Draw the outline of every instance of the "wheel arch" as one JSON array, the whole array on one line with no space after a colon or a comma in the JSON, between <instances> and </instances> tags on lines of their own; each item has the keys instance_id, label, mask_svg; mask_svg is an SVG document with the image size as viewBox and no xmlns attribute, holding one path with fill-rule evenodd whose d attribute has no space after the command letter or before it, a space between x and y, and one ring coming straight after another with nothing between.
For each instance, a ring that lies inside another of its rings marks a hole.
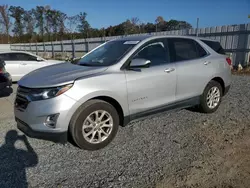
<instances>
[{"instance_id":1,"label":"wheel arch","mask_svg":"<svg viewBox=\"0 0 250 188\"><path fill-rule=\"evenodd\" d=\"M217 82L221 85L222 89L223 95L225 94L225 84L224 80L220 77L215 77L210 80L212 80Z\"/></svg>"},{"instance_id":2,"label":"wheel arch","mask_svg":"<svg viewBox=\"0 0 250 188\"><path fill-rule=\"evenodd\" d=\"M117 111L119 118L119 125L122 126L124 125L124 119L125 121L124 114L127 113L123 111L127 109L123 109L121 104L118 101L118 100L113 97L105 95L99 95L93 96L92 94L92 97L88 97L81 100L77 105L72 108L70 113L68 117L69 119L69 124L67 132L68 132L68 141L69 141L73 144L77 143L76 142L76 141L72 136L72 126L70 126L70 122L71 122L74 115L77 111L80 108L87 102L91 101L92 100L101 100L106 102L112 105Z\"/></svg>"},{"instance_id":3,"label":"wheel arch","mask_svg":"<svg viewBox=\"0 0 250 188\"><path fill-rule=\"evenodd\" d=\"M124 124L124 112L121 105L120 104L117 100L109 96L99 96L91 98L87 101L91 100L96 99L102 100L109 103L110 104L117 110L119 117L119 124L122 125Z\"/></svg>"}]
</instances>

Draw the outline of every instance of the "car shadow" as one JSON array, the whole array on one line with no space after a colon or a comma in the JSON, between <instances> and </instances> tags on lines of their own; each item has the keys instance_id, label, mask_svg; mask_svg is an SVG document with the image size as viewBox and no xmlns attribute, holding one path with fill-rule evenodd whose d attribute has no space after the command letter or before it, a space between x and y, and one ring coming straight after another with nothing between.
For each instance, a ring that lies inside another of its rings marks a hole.
<instances>
[{"instance_id":1,"label":"car shadow","mask_svg":"<svg viewBox=\"0 0 250 188\"><path fill-rule=\"evenodd\" d=\"M17 131L15 130L11 130L6 134L5 139L5 143L2 144L0 148L0 187L3 188L16 187L20 187L24 188L28 187L28 184L26 176L26 168L33 167L35 167L38 163L38 157L28 141L26 136L24 135L18 135ZM22 141L27 149L17 149L15 146L16 141L18 141L18 140Z\"/></svg>"},{"instance_id":2,"label":"car shadow","mask_svg":"<svg viewBox=\"0 0 250 188\"><path fill-rule=\"evenodd\" d=\"M185 108L187 110L193 112L200 113L200 111L198 107L196 105L195 107L191 107Z\"/></svg>"},{"instance_id":3,"label":"car shadow","mask_svg":"<svg viewBox=\"0 0 250 188\"><path fill-rule=\"evenodd\" d=\"M0 90L0 98L5 97L6 97L10 96L13 92L13 91L12 87L7 87L5 88Z\"/></svg>"}]
</instances>

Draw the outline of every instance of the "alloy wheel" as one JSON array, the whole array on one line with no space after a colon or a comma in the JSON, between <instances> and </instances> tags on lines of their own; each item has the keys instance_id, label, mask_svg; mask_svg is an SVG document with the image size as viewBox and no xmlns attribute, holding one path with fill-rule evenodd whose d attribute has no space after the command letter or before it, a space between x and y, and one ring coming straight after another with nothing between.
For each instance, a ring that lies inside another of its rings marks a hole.
<instances>
[{"instance_id":1,"label":"alloy wheel","mask_svg":"<svg viewBox=\"0 0 250 188\"><path fill-rule=\"evenodd\" d=\"M107 111L103 110L98 110L93 112L89 115L87 117L84 121L82 128L82 134L86 141L92 144L97 144L102 142L108 138L112 131L113 127L113 119L112 117Z\"/></svg>"},{"instance_id":2,"label":"alloy wheel","mask_svg":"<svg viewBox=\"0 0 250 188\"><path fill-rule=\"evenodd\" d=\"M215 86L213 87L208 91L207 98L207 106L211 109L213 109L219 104L221 95L220 96L220 91L218 87Z\"/></svg>"}]
</instances>

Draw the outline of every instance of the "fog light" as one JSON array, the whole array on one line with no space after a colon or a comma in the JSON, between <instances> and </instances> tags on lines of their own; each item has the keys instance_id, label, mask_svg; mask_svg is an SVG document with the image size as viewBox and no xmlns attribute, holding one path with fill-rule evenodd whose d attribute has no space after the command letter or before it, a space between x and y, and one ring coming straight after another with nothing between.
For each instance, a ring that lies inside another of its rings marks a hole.
<instances>
[{"instance_id":1,"label":"fog light","mask_svg":"<svg viewBox=\"0 0 250 188\"><path fill-rule=\"evenodd\" d=\"M45 123L46 126L53 128L55 128L59 114L55 114L47 116Z\"/></svg>"}]
</instances>

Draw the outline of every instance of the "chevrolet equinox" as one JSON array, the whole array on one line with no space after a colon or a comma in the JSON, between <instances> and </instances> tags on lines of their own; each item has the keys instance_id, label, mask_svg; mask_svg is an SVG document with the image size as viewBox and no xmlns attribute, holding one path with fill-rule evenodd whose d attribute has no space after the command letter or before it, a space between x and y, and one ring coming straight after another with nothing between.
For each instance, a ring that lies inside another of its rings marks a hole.
<instances>
[{"instance_id":1,"label":"chevrolet equinox","mask_svg":"<svg viewBox=\"0 0 250 188\"><path fill-rule=\"evenodd\" d=\"M27 135L34 138L49 140L61 143L65 143L70 136L81 149L94 150L103 148L111 142L117 133L119 126L124 126L133 120L168 110L194 107L205 113L211 113L217 110L223 97L228 92L231 82L231 61L226 55L218 42L202 38L186 36L145 36L124 37L106 42L87 53L75 64L67 62L48 66L33 71L22 77L18 84L14 110L15 118L18 128ZM215 43L216 49L212 48Z\"/></svg>"}]
</instances>

